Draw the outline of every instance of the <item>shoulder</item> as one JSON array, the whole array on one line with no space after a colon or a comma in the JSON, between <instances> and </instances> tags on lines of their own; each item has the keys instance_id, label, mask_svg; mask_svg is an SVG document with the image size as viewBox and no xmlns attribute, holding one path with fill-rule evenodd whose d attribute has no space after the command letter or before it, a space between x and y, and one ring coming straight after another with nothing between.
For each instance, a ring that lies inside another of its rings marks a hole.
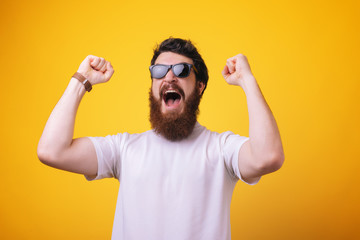
<instances>
[{"instance_id":1,"label":"shoulder","mask_svg":"<svg viewBox=\"0 0 360 240\"><path fill-rule=\"evenodd\" d=\"M201 132L200 136L210 138L211 140L215 140L219 142L221 145L233 142L234 141L238 142L239 141L245 141L249 138L248 137L237 134L231 131L218 132L216 131L210 130L207 128L199 124L198 126L201 131Z\"/></svg>"},{"instance_id":2,"label":"shoulder","mask_svg":"<svg viewBox=\"0 0 360 240\"><path fill-rule=\"evenodd\" d=\"M196 128L195 131L197 131L196 137L195 141L201 145L205 144L207 149L210 151L219 151L223 154L229 152L237 152L240 148L242 144L248 140L248 137L243 136L236 134L231 131L219 132L213 131L199 124Z\"/></svg>"},{"instance_id":3,"label":"shoulder","mask_svg":"<svg viewBox=\"0 0 360 240\"><path fill-rule=\"evenodd\" d=\"M108 145L108 144L116 146L123 145L130 142L136 141L143 138L153 135L152 131L151 130L141 133L129 133L127 132L114 134L110 134L106 136L94 137L89 136L88 138L92 141L94 145Z\"/></svg>"}]
</instances>

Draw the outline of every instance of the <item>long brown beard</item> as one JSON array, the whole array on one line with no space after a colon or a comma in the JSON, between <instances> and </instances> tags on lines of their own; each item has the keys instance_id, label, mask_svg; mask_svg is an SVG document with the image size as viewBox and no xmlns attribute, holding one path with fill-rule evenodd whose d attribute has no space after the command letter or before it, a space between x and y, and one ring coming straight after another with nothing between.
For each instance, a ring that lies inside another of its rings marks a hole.
<instances>
[{"instance_id":1,"label":"long brown beard","mask_svg":"<svg viewBox=\"0 0 360 240\"><path fill-rule=\"evenodd\" d=\"M199 88L195 87L194 91L193 91L185 101L184 109L182 113L169 113L163 114L161 111L161 104L162 98L156 100L152 93L152 89L150 88L149 98L150 104L150 121L151 125L155 132L161 135L167 139L171 141L178 141L184 139L189 136L192 132L196 123L199 111L198 107L200 102L201 96L199 93Z\"/></svg>"}]
</instances>

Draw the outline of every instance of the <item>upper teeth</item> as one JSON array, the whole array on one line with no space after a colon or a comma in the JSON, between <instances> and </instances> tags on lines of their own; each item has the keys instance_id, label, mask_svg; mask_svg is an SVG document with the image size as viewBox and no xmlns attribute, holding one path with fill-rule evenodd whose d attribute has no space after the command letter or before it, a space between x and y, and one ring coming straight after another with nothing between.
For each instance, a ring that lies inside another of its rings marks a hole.
<instances>
[{"instance_id":1,"label":"upper teeth","mask_svg":"<svg viewBox=\"0 0 360 240\"><path fill-rule=\"evenodd\" d=\"M178 93L174 90L167 90L165 93L167 94L168 93Z\"/></svg>"}]
</instances>

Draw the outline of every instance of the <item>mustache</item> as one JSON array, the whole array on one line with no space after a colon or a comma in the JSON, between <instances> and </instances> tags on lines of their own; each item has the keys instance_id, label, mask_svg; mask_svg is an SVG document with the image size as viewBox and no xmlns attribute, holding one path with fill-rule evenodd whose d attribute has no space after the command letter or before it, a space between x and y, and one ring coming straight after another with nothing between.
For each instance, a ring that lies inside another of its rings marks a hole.
<instances>
[{"instance_id":1,"label":"mustache","mask_svg":"<svg viewBox=\"0 0 360 240\"><path fill-rule=\"evenodd\" d=\"M185 98L185 94L182 88L175 84L171 83L171 84L162 85L164 86L160 89L160 99L163 99L163 96L167 90L172 89L176 91L181 95L184 100Z\"/></svg>"}]
</instances>

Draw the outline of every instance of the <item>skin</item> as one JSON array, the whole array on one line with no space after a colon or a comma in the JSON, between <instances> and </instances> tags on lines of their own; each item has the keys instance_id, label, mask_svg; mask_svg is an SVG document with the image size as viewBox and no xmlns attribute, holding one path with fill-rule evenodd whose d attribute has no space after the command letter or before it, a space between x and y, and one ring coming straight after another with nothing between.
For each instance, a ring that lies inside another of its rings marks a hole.
<instances>
[{"instance_id":1,"label":"skin","mask_svg":"<svg viewBox=\"0 0 360 240\"><path fill-rule=\"evenodd\" d=\"M277 125L273 115L265 100L257 83L250 69L247 59L244 55L240 54L228 59L222 73L227 83L243 89L246 95L249 114L249 140L243 144L239 152L239 164L240 172L244 180L250 182L256 181L260 176L278 170L283 163L284 157L282 145ZM39 142L37 151L40 161L50 166L60 169L86 175L90 177L95 177L97 173L97 158L94 146L88 138L81 138L73 139L75 117L81 100L85 93L85 87L76 79L72 78L63 95L53 110L47 122ZM82 74L94 85L109 81L115 71L109 62L102 58L90 55L80 64L78 72ZM193 91L195 87L199 87L202 93L204 85L196 81L193 69L187 78L177 78L170 70L163 79L153 79L152 89L155 98L159 99L159 91L164 84L175 83L183 89L186 97ZM181 62L193 63L191 59L174 53L166 52L161 54L155 62L169 65ZM183 111L184 105L183 99L175 110L162 105L163 113L174 111Z\"/></svg>"},{"instance_id":2,"label":"skin","mask_svg":"<svg viewBox=\"0 0 360 240\"><path fill-rule=\"evenodd\" d=\"M73 139L74 125L76 113L81 100L86 92L84 87L76 78L71 78L70 82L63 95L53 110L47 122L37 148L37 153L40 161L47 165L64 170L77 173L84 174L90 177L96 176L98 167L97 164L97 158L94 146L88 138L81 138ZM110 63L103 58L90 55L85 58L79 67L78 72L85 76L90 82L93 85L109 81L114 72L113 68Z\"/></svg>"},{"instance_id":3,"label":"skin","mask_svg":"<svg viewBox=\"0 0 360 240\"><path fill-rule=\"evenodd\" d=\"M246 96L249 115L249 141L244 143L239 152L239 170L244 180L248 182L255 182L263 175L270 173L279 169L282 165L284 161L284 154L279 131L274 117L265 99L262 94L257 82L251 71L247 58L241 54L240 54L228 59L222 73L224 78L228 84L240 87L244 90Z\"/></svg>"}]
</instances>

